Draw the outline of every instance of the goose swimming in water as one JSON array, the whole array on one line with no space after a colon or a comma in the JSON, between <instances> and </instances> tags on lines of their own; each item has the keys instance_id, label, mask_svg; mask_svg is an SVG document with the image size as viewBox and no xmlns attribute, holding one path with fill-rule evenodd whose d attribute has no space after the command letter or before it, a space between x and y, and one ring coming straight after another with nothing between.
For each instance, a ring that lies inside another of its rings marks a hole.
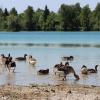
<instances>
[{"instance_id":1,"label":"goose swimming in water","mask_svg":"<svg viewBox=\"0 0 100 100\"><path fill-rule=\"evenodd\" d=\"M81 73L84 74L88 75L86 74L88 74L88 70L86 66L84 64L81 69Z\"/></svg>"},{"instance_id":2,"label":"goose swimming in water","mask_svg":"<svg viewBox=\"0 0 100 100\"><path fill-rule=\"evenodd\" d=\"M72 56L64 56L62 57L61 57L63 61L73 61L74 59L74 57Z\"/></svg>"},{"instance_id":3,"label":"goose swimming in water","mask_svg":"<svg viewBox=\"0 0 100 100\"><path fill-rule=\"evenodd\" d=\"M96 69L88 69L88 72L91 73L97 73L97 67L100 65L96 65L95 68Z\"/></svg>"},{"instance_id":4,"label":"goose swimming in water","mask_svg":"<svg viewBox=\"0 0 100 100\"><path fill-rule=\"evenodd\" d=\"M62 62L59 63L61 64L58 64L54 65L54 68L58 68L63 66Z\"/></svg>"},{"instance_id":5,"label":"goose swimming in water","mask_svg":"<svg viewBox=\"0 0 100 100\"><path fill-rule=\"evenodd\" d=\"M22 61L26 60L26 58L27 54L24 54L24 57L19 57L15 58L15 60Z\"/></svg>"},{"instance_id":6,"label":"goose swimming in water","mask_svg":"<svg viewBox=\"0 0 100 100\"><path fill-rule=\"evenodd\" d=\"M44 75L49 73L49 69L42 69L38 71L40 73L38 74L43 74Z\"/></svg>"},{"instance_id":7,"label":"goose swimming in water","mask_svg":"<svg viewBox=\"0 0 100 100\"><path fill-rule=\"evenodd\" d=\"M97 67L100 65L96 65L95 68L96 69L88 69L87 66L83 65L81 69L81 73L84 74L93 73L97 73Z\"/></svg>"},{"instance_id":8,"label":"goose swimming in water","mask_svg":"<svg viewBox=\"0 0 100 100\"><path fill-rule=\"evenodd\" d=\"M30 55L28 59L26 60L30 63L29 64L35 65L36 63L36 59L34 58Z\"/></svg>"}]
</instances>

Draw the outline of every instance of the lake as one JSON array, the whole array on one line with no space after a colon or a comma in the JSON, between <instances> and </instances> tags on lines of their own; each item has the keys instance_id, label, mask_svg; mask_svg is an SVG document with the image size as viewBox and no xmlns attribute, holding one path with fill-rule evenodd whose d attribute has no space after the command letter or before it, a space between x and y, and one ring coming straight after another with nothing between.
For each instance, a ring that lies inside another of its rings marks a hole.
<instances>
[{"instance_id":1,"label":"lake","mask_svg":"<svg viewBox=\"0 0 100 100\"><path fill-rule=\"evenodd\" d=\"M85 65L89 67L87 68L95 68L93 67L97 64L100 65L100 32L0 32L0 54L3 54L3 52L6 56L9 52L15 59L15 57L22 56L26 53L26 54L31 55L38 60L35 66L33 66L24 61L21 62L17 61L16 62L16 68L15 73L10 73L6 70L4 66L0 65L0 84L10 84L25 85L34 84L32 83L39 84L62 84L60 83L67 84L81 84L90 85L88 84L100 86L100 68L98 68L98 73L96 74L85 75L83 77L80 72L82 65ZM73 76L73 74L69 74L66 81L62 81L54 75L53 68L54 65L61 62L62 61L61 58L63 56L71 56L69 55L75 56L74 61L71 62L70 65L73 66L77 74L79 74L80 78L80 80L79 81L75 81L75 79ZM46 69L44 68L48 68L50 69L50 73L47 75L38 75L37 71L40 69Z\"/></svg>"}]
</instances>

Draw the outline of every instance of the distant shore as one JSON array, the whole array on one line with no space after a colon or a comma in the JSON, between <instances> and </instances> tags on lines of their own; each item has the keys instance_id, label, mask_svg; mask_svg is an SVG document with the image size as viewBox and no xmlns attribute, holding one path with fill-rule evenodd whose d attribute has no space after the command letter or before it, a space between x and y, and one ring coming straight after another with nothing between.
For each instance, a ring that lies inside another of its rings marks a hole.
<instances>
[{"instance_id":1,"label":"distant shore","mask_svg":"<svg viewBox=\"0 0 100 100\"><path fill-rule=\"evenodd\" d=\"M91 85L90 86L88 85L62 85L64 84L56 85L39 85L33 84L29 86L28 86L8 85L4 85L0 86L0 100L100 100L100 87L95 86Z\"/></svg>"}]
</instances>

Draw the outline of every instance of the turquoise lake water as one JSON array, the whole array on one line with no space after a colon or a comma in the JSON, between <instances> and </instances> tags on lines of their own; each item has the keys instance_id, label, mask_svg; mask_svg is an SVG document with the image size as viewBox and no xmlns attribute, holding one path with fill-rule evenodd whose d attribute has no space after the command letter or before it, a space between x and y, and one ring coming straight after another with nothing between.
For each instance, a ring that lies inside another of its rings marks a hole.
<instances>
[{"instance_id":1,"label":"turquoise lake water","mask_svg":"<svg viewBox=\"0 0 100 100\"><path fill-rule=\"evenodd\" d=\"M83 64L87 66L89 67L87 68L95 68L93 67L97 64L100 65L100 32L0 32L0 54L4 53L6 56L9 52L15 59L15 57L22 56L26 53L29 55L31 55L38 60L35 66L30 65L26 62L23 61L21 62L16 61L17 66L15 72L16 73L10 73L3 67L5 66L0 65L0 84L10 84L27 85L35 83L38 84L61 84L59 83L68 84L84 84L88 85L88 84L100 86L100 68L98 68L98 73L96 74L91 74L86 76L82 76L80 72L81 68ZM61 62L62 61L61 58L63 56L69 56L72 55L75 57L73 62L70 63L71 66L73 66L77 74L79 74L80 78L80 80L79 81L75 81L75 79L73 76L73 74L68 75L67 77L67 81L62 81L54 75L53 68L54 65ZM37 72L40 69L50 68L50 72L49 75L38 75Z\"/></svg>"},{"instance_id":2,"label":"turquoise lake water","mask_svg":"<svg viewBox=\"0 0 100 100\"><path fill-rule=\"evenodd\" d=\"M14 32L1 32L0 35L0 43L34 43L32 44L39 43L37 44L41 43L39 44L43 43L47 43L51 44L49 43L53 44L51 43L58 44L80 44L78 43L83 44L97 44L99 43L100 45L100 34L99 34L100 32L18 32L20 33Z\"/></svg>"}]
</instances>

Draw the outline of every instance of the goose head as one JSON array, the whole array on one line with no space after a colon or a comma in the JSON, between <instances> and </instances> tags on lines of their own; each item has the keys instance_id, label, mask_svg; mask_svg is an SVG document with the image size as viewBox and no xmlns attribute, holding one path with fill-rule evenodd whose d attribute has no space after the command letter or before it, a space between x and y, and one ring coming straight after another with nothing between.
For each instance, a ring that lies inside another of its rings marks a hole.
<instances>
[{"instance_id":1,"label":"goose head","mask_svg":"<svg viewBox=\"0 0 100 100\"><path fill-rule=\"evenodd\" d=\"M26 58L27 54L24 54L24 58Z\"/></svg>"},{"instance_id":2,"label":"goose head","mask_svg":"<svg viewBox=\"0 0 100 100\"><path fill-rule=\"evenodd\" d=\"M65 66L69 66L69 62L67 62L66 61Z\"/></svg>"}]
</instances>

